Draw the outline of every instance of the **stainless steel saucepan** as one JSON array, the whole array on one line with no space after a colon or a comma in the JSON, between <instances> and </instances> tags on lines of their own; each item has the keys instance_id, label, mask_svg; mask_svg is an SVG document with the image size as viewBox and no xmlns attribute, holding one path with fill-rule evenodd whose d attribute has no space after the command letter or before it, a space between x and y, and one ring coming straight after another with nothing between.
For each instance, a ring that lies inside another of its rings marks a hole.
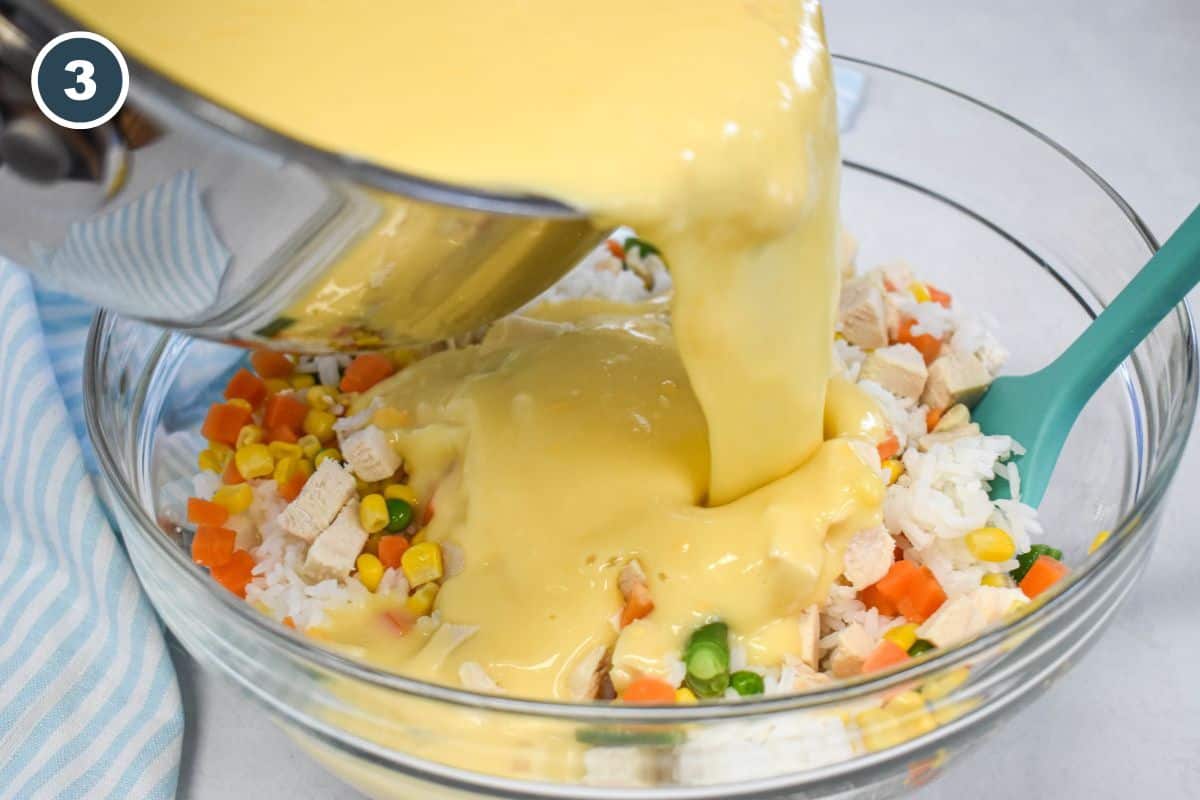
<instances>
[{"instance_id":1,"label":"stainless steel saucepan","mask_svg":"<svg viewBox=\"0 0 1200 800\"><path fill-rule=\"evenodd\" d=\"M201 337L290 350L321 351L421 345L466 333L513 310L550 285L604 237L576 210L545 198L491 194L399 173L337 153L317 149L258 125L195 94L130 58L129 99L117 117L96 129L81 132L57 126L38 111L30 87L31 67L40 48L59 33L82 28L52 5L34 0L0 0L0 254L42 276L49 283L117 311Z\"/></svg>"}]
</instances>

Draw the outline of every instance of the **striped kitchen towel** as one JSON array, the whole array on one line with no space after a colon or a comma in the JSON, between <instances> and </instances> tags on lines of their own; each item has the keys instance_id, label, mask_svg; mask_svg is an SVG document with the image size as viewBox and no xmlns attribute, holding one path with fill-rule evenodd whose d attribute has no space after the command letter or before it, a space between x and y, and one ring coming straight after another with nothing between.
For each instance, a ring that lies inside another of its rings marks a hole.
<instances>
[{"instance_id":1,"label":"striped kitchen towel","mask_svg":"<svg viewBox=\"0 0 1200 800\"><path fill-rule=\"evenodd\" d=\"M188 319L210 307L217 299L220 283L232 256L216 234L202 201L194 172L187 169L145 192L131 202L83 222L70 225L63 242L54 248L38 247L39 279L48 287L85 296L96 304L123 313L162 319Z\"/></svg>"},{"instance_id":2,"label":"striped kitchen towel","mask_svg":"<svg viewBox=\"0 0 1200 800\"><path fill-rule=\"evenodd\" d=\"M0 373L7 377L0 389L0 798L167 798L174 797L183 728L180 695L161 629L97 497L85 460L81 389L82 347L92 309L81 303L48 292L37 298L28 274L0 260Z\"/></svg>"}]
</instances>

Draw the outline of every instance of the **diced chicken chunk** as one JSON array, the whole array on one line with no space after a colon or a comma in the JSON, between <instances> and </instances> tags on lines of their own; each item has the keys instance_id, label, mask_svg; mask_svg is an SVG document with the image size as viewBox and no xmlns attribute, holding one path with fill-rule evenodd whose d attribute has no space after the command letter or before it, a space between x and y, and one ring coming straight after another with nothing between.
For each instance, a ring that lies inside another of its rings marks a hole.
<instances>
[{"instance_id":1,"label":"diced chicken chunk","mask_svg":"<svg viewBox=\"0 0 1200 800\"><path fill-rule=\"evenodd\" d=\"M880 266L879 270L882 274L882 279L896 291L906 291L915 280L911 265L902 260Z\"/></svg>"},{"instance_id":2,"label":"diced chicken chunk","mask_svg":"<svg viewBox=\"0 0 1200 800\"><path fill-rule=\"evenodd\" d=\"M1013 609L1030 602L1020 589L981 586L966 594L947 601L917 629L918 636L931 642L940 647L947 647L959 643L976 635L989 626L1001 620Z\"/></svg>"},{"instance_id":3,"label":"diced chicken chunk","mask_svg":"<svg viewBox=\"0 0 1200 800\"><path fill-rule=\"evenodd\" d=\"M843 575L857 591L875 583L883 578L893 565L894 559L895 540L885 528L881 526L860 531L851 538L846 548L843 560Z\"/></svg>"},{"instance_id":4,"label":"diced chicken chunk","mask_svg":"<svg viewBox=\"0 0 1200 800\"><path fill-rule=\"evenodd\" d=\"M607 648L601 645L594 648L582 657L572 670L568 679L568 690L572 699L578 701L593 699L597 695L604 672L607 668Z\"/></svg>"},{"instance_id":5,"label":"diced chicken chunk","mask_svg":"<svg viewBox=\"0 0 1200 800\"><path fill-rule=\"evenodd\" d=\"M794 672L791 689L796 692L803 692L815 690L828 684L833 680L828 675L821 673L804 663L795 662L789 665Z\"/></svg>"},{"instance_id":6,"label":"diced chicken chunk","mask_svg":"<svg viewBox=\"0 0 1200 800\"><path fill-rule=\"evenodd\" d=\"M328 528L342 508L355 493L356 486L354 477L339 464L328 458L317 469L305 484L299 496L280 513L277 520L281 527L295 537L311 542L323 531Z\"/></svg>"},{"instance_id":7,"label":"diced chicken chunk","mask_svg":"<svg viewBox=\"0 0 1200 800\"><path fill-rule=\"evenodd\" d=\"M917 441L918 450L925 453L937 444L949 444L960 439L978 436L982 433L978 424L973 422L947 430L943 430L923 435Z\"/></svg>"},{"instance_id":8,"label":"diced chicken chunk","mask_svg":"<svg viewBox=\"0 0 1200 800\"><path fill-rule=\"evenodd\" d=\"M318 536L308 550L303 567L305 575L316 581L332 578L343 579L349 575L369 535L359 522L359 505L357 501L352 501L344 506L332 524Z\"/></svg>"},{"instance_id":9,"label":"diced chicken chunk","mask_svg":"<svg viewBox=\"0 0 1200 800\"><path fill-rule=\"evenodd\" d=\"M363 481L376 481L390 478L401 465L401 458L390 445L384 431L376 426L370 425L344 438L342 445L342 453L354 474Z\"/></svg>"},{"instance_id":10,"label":"diced chicken chunk","mask_svg":"<svg viewBox=\"0 0 1200 800\"><path fill-rule=\"evenodd\" d=\"M952 351L938 357L929 368L928 379L920 401L932 408L944 409L957 403L962 403L970 408L981 398L991 381L991 376L980 360L973 355Z\"/></svg>"},{"instance_id":11,"label":"diced chicken chunk","mask_svg":"<svg viewBox=\"0 0 1200 800\"><path fill-rule=\"evenodd\" d=\"M819 642L820 638L820 615L819 608L816 604L809 606L799 617L800 639L800 649L798 655L802 663L813 669L817 668L820 656Z\"/></svg>"},{"instance_id":12,"label":"diced chicken chunk","mask_svg":"<svg viewBox=\"0 0 1200 800\"><path fill-rule=\"evenodd\" d=\"M624 566L621 571L618 578L618 586L623 597L628 600L638 585L645 587L647 583L646 575L639 561L634 559Z\"/></svg>"},{"instance_id":13,"label":"diced chicken chunk","mask_svg":"<svg viewBox=\"0 0 1200 800\"><path fill-rule=\"evenodd\" d=\"M874 648L876 643L860 623L852 623L837 633L837 642L829 660L829 668L836 677L848 677L860 674L863 664Z\"/></svg>"},{"instance_id":14,"label":"diced chicken chunk","mask_svg":"<svg viewBox=\"0 0 1200 800\"><path fill-rule=\"evenodd\" d=\"M850 343L866 349L871 349L887 346L888 339L882 290L866 277L846 283L842 290L839 303L839 318L843 335Z\"/></svg>"},{"instance_id":15,"label":"diced chicken chunk","mask_svg":"<svg viewBox=\"0 0 1200 800\"><path fill-rule=\"evenodd\" d=\"M876 349L868 355L861 368L859 376L861 380L872 380L896 396L915 400L922 394L928 374L924 359L920 352L909 344L899 344Z\"/></svg>"}]
</instances>

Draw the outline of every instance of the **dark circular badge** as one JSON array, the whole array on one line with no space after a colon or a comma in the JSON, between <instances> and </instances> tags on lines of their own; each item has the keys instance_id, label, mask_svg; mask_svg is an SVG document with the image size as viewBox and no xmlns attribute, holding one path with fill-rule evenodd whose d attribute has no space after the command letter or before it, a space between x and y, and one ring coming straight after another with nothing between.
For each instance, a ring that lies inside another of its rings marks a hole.
<instances>
[{"instance_id":1,"label":"dark circular badge","mask_svg":"<svg viewBox=\"0 0 1200 800\"><path fill-rule=\"evenodd\" d=\"M114 44L104 37L91 32L78 31L58 35L42 49L35 60L31 81L33 93L37 104L45 116L60 126L78 130L95 128L111 120L125 103L129 88L129 73L126 61Z\"/></svg>"}]
</instances>

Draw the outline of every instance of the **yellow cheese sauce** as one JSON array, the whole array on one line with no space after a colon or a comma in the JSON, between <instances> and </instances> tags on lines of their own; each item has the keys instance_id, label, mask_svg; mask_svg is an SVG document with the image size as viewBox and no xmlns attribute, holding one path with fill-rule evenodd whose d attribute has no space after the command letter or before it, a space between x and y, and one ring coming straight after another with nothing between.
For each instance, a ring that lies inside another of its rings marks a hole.
<instances>
[{"instance_id":1,"label":"yellow cheese sauce","mask_svg":"<svg viewBox=\"0 0 1200 800\"><path fill-rule=\"evenodd\" d=\"M840 550L851 533L878 524L883 483L837 434L879 438L882 413L862 396L839 386L826 397L837 286L838 145L832 74L815 0L562 0L398 2L163 2L159 0L65 0L59 4L161 71L247 116L313 144L442 181L551 196L587 212L597 227L628 223L663 250L676 286L670 310L567 307L500 325L482 345L419 361L372 392L408 414L412 424L391 434L421 497L434 497L437 512L424 536L462 551L464 564L439 593L436 606L445 623L475 626L478 632L454 650L433 652L420 632L403 638L383 629L378 606L337 615L324 635L398 671L456 685L461 665L475 661L508 694L570 699L573 670L597 647L614 647L642 672L658 673L695 626L717 616L727 621L757 663L776 663L798 642L788 629L840 572ZM634 557L645 567L656 608L619 637L611 620L621 606L615 576ZM367 242L361 283L386 255L386 246ZM376 225L369 237L408 224L402 216Z\"/></svg>"}]
</instances>

